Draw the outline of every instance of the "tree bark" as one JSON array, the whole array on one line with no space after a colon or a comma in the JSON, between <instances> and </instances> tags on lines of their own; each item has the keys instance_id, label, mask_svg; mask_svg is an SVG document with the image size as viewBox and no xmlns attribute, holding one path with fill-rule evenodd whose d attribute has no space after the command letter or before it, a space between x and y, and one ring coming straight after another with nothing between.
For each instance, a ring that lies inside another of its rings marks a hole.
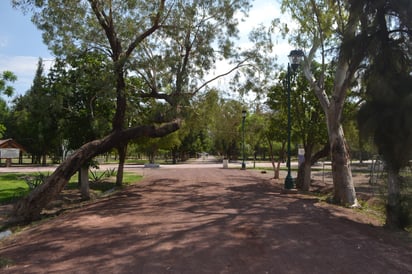
<instances>
[{"instance_id":1,"label":"tree bark","mask_svg":"<svg viewBox=\"0 0 412 274\"><path fill-rule=\"evenodd\" d=\"M120 143L124 143L132 139L145 136L148 137L162 137L179 129L181 122L180 120L176 120L158 127L152 126L141 126L120 131L116 131L102 139L89 142L77 150L58 166L56 170L49 176L45 182L35 189L25 197L16 203L12 213L14 223L23 222L27 223L40 218L42 209L59 194L70 179L77 171L91 159L96 156L104 153L115 147Z\"/></svg>"},{"instance_id":2,"label":"tree bark","mask_svg":"<svg viewBox=\"0 0 412 274\"><path fill-rule=\"evenodd\" d=\"M304 161L302 165L303 165L304 174L303 179L303 183L302 190L304 191L308 191L310 190L311 180L311 165L310 161Z\"/></svg>"},{"instance_id":3,"label":"tree bark","mask_svg":"<svg viewBox=\"0 0 412 274\"><path fill-rule=\"evenodd\" d=\"M390 229L402 229L401 218L401 204L400 185L400 181L399 172L388 167L388 192L386 208L386 226Z\"/></svg>"},{"instance_id":4,"label":"tree bark","mask_svg":"<svg viewBox=\"0 0 412 274\"><path fill-rule=\"evenodd\" d=\"M89 200L90 198L89 178L88 175L89 167L87 166L82 166L79 170L79 176L80 188L81 196L83 200Z\"/></svg>"},{"instance_id":5,"label":"tree bark","mask_svg":"<svg viewBox=\"0 0 412 274\"><path fill-rule=\"evenodd\" d=\"M308 144L304 145L305 152L304 157L304 161L298 165L298 175L296 181L296 188L301 189L304 191L309 191L310 184L311 178L311 168L312 164L311 163L312 153L314 145L312 144Z\"/></svg>"},{"instance_id":6,"label":"tree bark","mask_svg":"<svg viewBox=\"0 0 412 274\"><path fill-rule=\"evenodd\" d=\"M344 136L342 127L339 122L339 125L330 127L329 132L329 138L331 155L332 165L332 171L334 190L333 198L336 203L353 207L358 207L359 205L356 196L356 192L354 186L351 169L350 162L350 158L348 148Z\"/></svg>"},{"instance_id":7,"label":"tree bark","mask_svg":"<svg viewBox=\"0 0 412 274\"><path fill-rule=\"evenodd\" d=\"M330 100L324 89L318 85L313 76L308 63L305 64L304 69L306 78L311 81L311 85L314 90L325 113L329 140L332 164L332 169L334 189L334 199L336 203L357 207L359 206L356 196L356 193L353 182L350 164L350 157L341 122L343 108L349 83L353 76L353 71L350 70L346 58L341 58L338 63L335 75L333 94Z\"/></svg>"},{"instance_id":8,"label":"tree bark","mask_svg":"<svg viewBox=\"0 0 412 274\"><path fill-rule=\"evenodd\" d=\"M123 181L124 167L126 157L127 153L127 144L123 144L125 145L122 145L117 148L119 155L119 160L117 173L116 178L116 185L118 186L122 186Z\"/></svg>"},{"instance_id":9,"label":"tree bark","mask_svg":"<svg viewBox=\"0 0 412 274\"><path fill-rule=\"evenodd\" d=\"M273 169L274 169L274 179L279 179L280 175L280 161L281 163L280 156L278 161L276 164L275 161L273 149L273 145L272 142L271 142L268 137L269 149L269 153ZM285 146L285 142L282 143L281 154L284 154Z\"/></svg>"},{"instance_id":10,"label":"tree bark","mask_svg":"<svg viewBox=\"0 0 412 274\"><path fill-rule=\"evenodd\" d=\"M298 171L298 175L296 183L296 187L305 191L309 191L311 180L311 167L320 159L329 156L330 152L330 146L328 142L322 149L318 151L312 156L311 148L309 153L311 154L307 155L307 149L305 149L305 158L304 162L300 165Z\"/></svg>"}]
</instances>

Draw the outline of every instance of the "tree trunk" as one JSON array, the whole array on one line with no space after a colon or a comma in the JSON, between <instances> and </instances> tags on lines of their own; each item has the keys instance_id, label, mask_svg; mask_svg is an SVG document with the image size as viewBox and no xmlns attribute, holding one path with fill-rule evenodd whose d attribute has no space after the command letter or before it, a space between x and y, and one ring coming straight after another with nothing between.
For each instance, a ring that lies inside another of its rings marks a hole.
<instances>
[{"instance_id":1,"label":"tree trunk","mask_svg":"<svg viewBox=\"0 0 412 274\"><path fill-rule=\"evenodd\" d=\"M88 173L89 167L87 166L82 166L79 170L79 179L81 196L83 200L88 200L90 199L89 180Z\"/></svg>"},{"instance_id":2,"label":"tree trunk","mask_svg":"<svg viewBox=\"0 0 412 274\"><path fill-rule=\"evenodd\" d=\"M308 159L305 152L305 160L299 166L298 171L298 175L296 181L296 188L300 189L304 191L309 191L311 182L311 168L312 166L310 158L310 156Z\"/></svg>"},{"instance_id":3,"label":"tree trunk","mask_svg":"<svg viewBox=\"0 0 412 274\"><path fill-rule=\"evenodd\" d=\"M307 161L305 160L302 165L303 167L304 172L303 176L303 181L302 190L304 191L308 191L310 190L311 178L311 166L312 166L310 161Z\"/></svg>"},{"instance_id":4,"label":"tree trunk","mask_svg":"<svg viewBox=\"0 0 412 274\"><path fill-rule=\"evenodd\" d=\"M305 158L304 162L300 165L299 164L298 175L296 182L296 187L304 191L309 191L311 182L311 166L312 166L310 158L311 157L307 158L305 152Z\"/></svg>"},{"instance_id":5,"label":"tree trunk","mask_svg":"<svg viewBox=\"0 0 412 274\"><path fill-rule=\"evenodd\" d=\"M275 165L274 153L273 148L273 144L269 139L268 137L269 149L269 155L271 160L272 166L274 170L274 179L279 179L280 175L280 161L281 163L280 156L278 161ZM282 143L281 155L282 153L283 155L285 148L285 143Z\"/></svg>"},{"instance_id":6,"label":"tree trunk","mask_svg":"<svg viewBox=\"0 0 412 274\"><path fill-rule=\"evenodd\" d=\"M174 147L172 150L172 162L173 164L177 164L177 156L178 154L177 147Z\"/></svg>"},{"instance_id":7,"label":"tree trunk","mask_svg":"<svg viewBox=\"0 0 412 274\"><path fill-rule=\"evenodd\" d=\"M119 161L117 173L116 178L116 186L122 186L124 170L124 166L127 153L127 144L123 145L122 145L117 148L119 155Z\"/></svg>"},{"instance_id":8,"label":"tree trunk","mask_svg":"<svg viewBox=\"0 0 412 274\"><path fill-rule=\"evenodd\" d=\"M312 156L312 149L308 149L310 150L309 154L306 153L307 149L305 149L305 158L304 162L300 165L298 171L298 175L296 185L297 188L307 191L309 191L311 180L311 167L320 159L328 156L330 151L330 146L328 142L322 149L318 151Z\"/></svg>"},{"instance_id":9,"label":"tree trunk","mask_svg":"<svg viewBox=\"0 0 412 274\"><path fill-rule=\"evenodd\" d=\"M333 198L336 203L353 207L358 207L359 205L356 196L356 192L354 187L350 163L349 151L344 136L342 126L338 125L339 126L329 126L329 138L331 155L332 165L332 170L334 190Z\"/></svg>"},{"instance_id":10,"label":"tree trunk","mask_svg":"<svg viewBox=\"0 0 412 274\"><path fill-rule=\"evenodd\" d=\"M400 185L400 181L399 172L388 167L388 191L386 209L386 226L391 229L402 229L401 216L401 204Z\"/></svg>"},{"instance_id":11,"label":"tree trunk","mask_svg":"<svg viewBox=\"0 0 412 274\"><path fill-rule=\"evenodd\" d=\"M298 165L298 175L296 181L296 187L305 191L309 191L309 189L311 178L311 170L312 162L311 157L312 159L312 153L314 145L310 144L305 144L304 146L305 152L304 157L304 161Z\"/></svg>"},{"instance_id":12,"label":"tree trunk","mask_svg":"<svg viewBox=\"0 0 412 274\"><path fill-rule=\"evenodd\" d=\"M81 167L94 157L109 151L120 143L124 143L130 140L141 137L162 137L179 129L181 122L179 119L172 122L164 124L160 127L150 126L141 126L121 131L116 131L102 139L92 141L84 145L73 153L64 161L57 168L46 180L43 184L36 188L24 198L17 202L13 210L13 222L30 222L40 218L42 209L59 194L70 179Z\"/></svg>"},{"instance_id":13,"label":"tree trunk","mask_svg":"<svg viewBox=\"0 0 412 274\"><path fill-rule=\"evenodd\" d=\"M42 166L46 166L47 164L47 156L48 155L44 154L42 155L42 159L41 163L42 161Z\"/></svg>"}]
</instances>

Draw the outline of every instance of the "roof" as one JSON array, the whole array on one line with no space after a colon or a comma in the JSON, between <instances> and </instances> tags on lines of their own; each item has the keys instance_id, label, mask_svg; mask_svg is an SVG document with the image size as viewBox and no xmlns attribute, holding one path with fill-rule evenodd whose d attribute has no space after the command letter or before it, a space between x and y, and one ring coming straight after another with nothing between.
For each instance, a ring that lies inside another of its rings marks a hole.
<instances>
[{"instance_id":1,"label":"roof","mask_svg":"<svg viewBox=\"0 0 412 274\"><path fill-rule=\"evenodd\" d=\"M0 148L17 148L24 152L26 152L26 151L23 146L18 143L12 139L3 139L5 140L0 140Z\"/></svg>"}]
</instances>

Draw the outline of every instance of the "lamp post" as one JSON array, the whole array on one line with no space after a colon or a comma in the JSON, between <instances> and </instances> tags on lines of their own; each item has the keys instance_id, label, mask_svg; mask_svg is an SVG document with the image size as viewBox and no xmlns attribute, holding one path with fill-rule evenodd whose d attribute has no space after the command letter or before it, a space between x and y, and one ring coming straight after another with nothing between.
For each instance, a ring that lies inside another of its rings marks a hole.
<instances>
[{"instance_id":1,"label":"lamp post","mask_svg":"<svg viewBox=\"0 0 412 274\"><path fill-rule=\"evenodd\" d=\"M244 170L246 169L245 158L245 132L244 128L245 124L245 120L247 112L246 110L242 110L242 165L241 169Z\"/></svg>"},{"instance_id":2,"label":"lamp post","mask_svg":"<svg viewBox=\"0 0 412 274\"><path fill-rule=\"evenodd\" d=\"M303 58L304 54L302 50L292 50L288 56L289 60L287 71L287 100L288 122L287 131L288 135L287 140L287 175L285 179L284 186L285 189L293 189L294 185L293 179L291 175L291 78L293 73L295 73Z\"/></svg>"}]
</instances>

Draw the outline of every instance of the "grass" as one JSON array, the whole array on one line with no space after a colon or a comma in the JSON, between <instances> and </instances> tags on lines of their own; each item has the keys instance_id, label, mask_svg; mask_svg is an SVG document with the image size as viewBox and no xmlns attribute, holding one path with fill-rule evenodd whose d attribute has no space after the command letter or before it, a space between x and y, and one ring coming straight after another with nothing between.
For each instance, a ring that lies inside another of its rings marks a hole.
<instances>
[{"instance_id":1,"label":"grass","mask_svg":"<svg viewBox=\"0 0 412 274\"><path fill-rule=\"evenodd\" d=\"M23 178L24 174L18 173L6 173L4 174L0 174L0 204L9 203L14 201L25 195L29 192L29 188L27 184Z\"/></svg>"},{"instance_id":2,"label":"grass","mask_svg":"<svg viewBox=\"0 0 412 274\"><path fill-rule=\"evenodd\" d=\"M40 173L31 173L27 174L19 173L5 173L0 175L0 204L11 203L26 195L29 191L29 187L23 177L28 176L38 176ZM90 189L97 193L102 193L116 187L115 182L115 176L106 177L100 182L90 182ZM125 172L123 178L123 185L129 185L137 182L141 180L143 176L133 173ZM77 189L78 187L77 175L73 175L71 179L66 187L68 189ZM98 171L98 173L102 173L105 171ZM43 174L48 176L48 173Z\"/></svg>"}]
</instances>

